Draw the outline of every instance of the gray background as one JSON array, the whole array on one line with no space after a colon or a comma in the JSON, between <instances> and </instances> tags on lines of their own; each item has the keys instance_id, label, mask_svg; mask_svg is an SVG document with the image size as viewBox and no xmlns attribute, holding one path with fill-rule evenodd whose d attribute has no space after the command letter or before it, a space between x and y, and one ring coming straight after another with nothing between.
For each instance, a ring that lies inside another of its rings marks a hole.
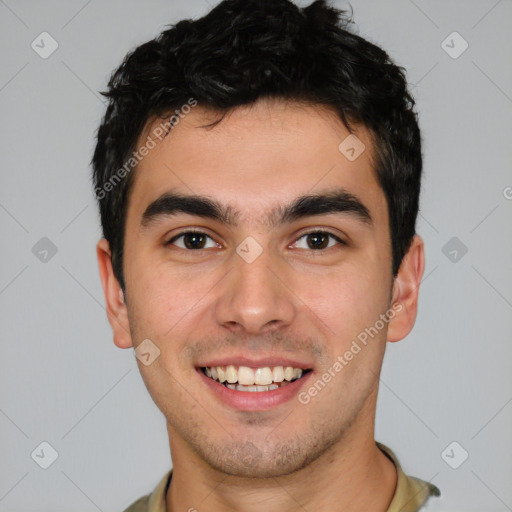
<instances>
[{"instance_id":1,"label":"gray background","mask_svg":"<svg viewBox=\"0 0 512 512\"><path fill-rule=\"evenodd\" d=\"M155 36L167 24L185 17L199 17L210 8L205 0L169 1L56 1L0 0L1 73L0 86L1 173L0 204L1 245L0 262L1 361L0 378L0 511L118 511L152 488L171 464L164 419L145 390L132 351L114 347L96 264L95 244L101 235L90 179L89 163L94 145L94 134L105 107L97 91L105 89L109 75L129 49ZM435 511L512 511L512 268L512 126L512 1L353 0L354 16L361 34L382 45L406 69L418 106L424 138L425 176L418 230L426 243L426 269L416 327L407 339L387 347L377 412L376 439L392 447L408 473L438 484L444 494ZM49 58L43 59L30 46L43 30L49 32L60 46ZM30 456L46 440L58 453L58 459L45 471ZM470 46L455 59L464 41L447 37L456 30ZM48 240L52 241L58 252L44 254ZM465 449L470 457L456 469L448 466L460 464ZM453 440L457 446L440 455Z\"/></svg>"}]
</instances>

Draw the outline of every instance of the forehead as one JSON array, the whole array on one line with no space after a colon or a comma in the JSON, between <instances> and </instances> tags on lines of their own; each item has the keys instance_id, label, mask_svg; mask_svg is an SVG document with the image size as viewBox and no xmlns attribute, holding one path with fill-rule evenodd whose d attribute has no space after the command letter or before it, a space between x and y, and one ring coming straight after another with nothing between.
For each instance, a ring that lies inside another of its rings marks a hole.
<instances>
[{"instance_id":1,"label":"forehead","mask_svg":"<svg viewBox=\"0 0 512 512\"><path fill-rule=\"evenodd\" d=\"M370 134L362 126L356 129L354 138L334 111L322 106L281 100L261 100L253 104L236 108L228 112L220 123L212 126L222 115L199 105L182 115L164 140L158 140L154 135L155 129L163 120L150 122L139 141L139 147L146 142L148 136L156 141L156 146L140 162L134 172L129 204L127 224L141 217L145 207L162 194L171 191L183 194L211 196L232 209L237 218L257 223L265 209L288 203L300 195L341 187L364 201L369 210L375 210L371 217L386 215L386 205L383 193L376 179L373 161L373 144Z\"/></svg>"}]
</instances>

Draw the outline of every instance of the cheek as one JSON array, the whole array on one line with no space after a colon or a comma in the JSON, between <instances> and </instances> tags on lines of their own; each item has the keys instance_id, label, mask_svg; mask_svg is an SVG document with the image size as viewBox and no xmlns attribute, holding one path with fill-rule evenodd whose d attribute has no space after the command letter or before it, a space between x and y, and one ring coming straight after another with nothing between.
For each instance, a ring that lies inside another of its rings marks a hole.
<instances>
[{"instance_id":1,"label":"cheek","mask_svg":"<svg viewBox=\"0 0 512 512\"><path fill-rule=\"evenodd\" d=\"M156 343L161 352L162 364L169 370L191 371L190 364L190 355L186 350L191 339L199 338L204 332L211 317L207 314L212 309L210 292L223 274L220 269L198 269L190 267L177 268L165 263L155 263L148 265L140 264L131 266L134 270L131 274L129 302L130 324L138 342L148 338Z\"/></svg>"},{"instance_id":2,"label":"cheek","mask_svg":"<svg viewBox=\"0 0 512 512\"><path fill-rule=\"evenodd\" d=\"M337 339L339 343L349 342L366 327L373 324L386 307L387 293L385 283L379 280L378 276L370 273L367 269L348 266L340 270L331 272L325 275L306 278L302 281L301 290L298 295L303 298L304 302L322 321L324 325L322 329L328 337Z\"/></svg>"},{"instance_id":3,"label":"cheek","mask_svg":"<svg viewBox=\"0 0 512 512\"><path fill-rule=\"evenodd\" d=\"M198 278L200 271L194 274L195 278L188 272L172 267L164 262L160 263L154 261L150 264L146 264L142 261L134 261L131 267L132 271L129 275L131 279L129 284L132 291L132 307L155 328L164 332L169 329L198 302L209 282L208 273L202 274L202 277Z\"/></svg>"}]
</instances>

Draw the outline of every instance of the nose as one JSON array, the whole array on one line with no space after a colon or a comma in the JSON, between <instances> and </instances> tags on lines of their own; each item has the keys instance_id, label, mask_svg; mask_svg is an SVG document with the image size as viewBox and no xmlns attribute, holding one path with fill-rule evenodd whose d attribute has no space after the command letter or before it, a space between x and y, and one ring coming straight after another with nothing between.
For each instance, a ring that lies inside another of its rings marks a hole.
<instances>
[{"instance_id":1,"label":"nose","mask_svg":"<svg viewBox=\"0 0 512 512\"><path fill-rule=\"evenodd\" d=\"M233 254L233 263L234 267L219 284L219 293L215 311L217 322L222 326L235 333L240 333L244 332L251 335L264 334L273 330L278 330L291 325L296 314L295 297L286 278L286 272L290 270L284 261L272 261L268 252L264 251L257 259L249 263L237 254Z\"/></svg>"}]
</instances>

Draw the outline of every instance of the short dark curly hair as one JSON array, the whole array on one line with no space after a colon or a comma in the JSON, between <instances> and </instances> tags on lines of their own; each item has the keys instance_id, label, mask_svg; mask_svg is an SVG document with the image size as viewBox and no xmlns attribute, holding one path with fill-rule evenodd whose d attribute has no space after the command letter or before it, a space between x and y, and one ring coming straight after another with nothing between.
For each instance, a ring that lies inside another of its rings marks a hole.
<instances>
[{"instance_id":1,"label":"short dark curly hair","mask_svg":"<svg viewBox=\"0 0 512 512\"><path fill-rule=\"evenodd\" d=\"M114 272L124 292L123 247L127 206L133 173L126 172L126 163L132 156L145 125L153 118L164 119L194 99L199 105L226 113L235 107L252 103L261 98L273 97L327 106L334 110L350 131L353 123L365 126L374 139L376 176L387 200L390 226L392 254L392 272L395 277L414 236L418 211L422 169L421 138L413 99L408 91L404 70L393 63L385 51L351 31L351 14L328 5L324 0L318 0L301 9L289 0L224 0L198 20L183 20L163 31L158 37L139 46L127 54L119 68L113 72L104 95L110 100L97 133L97 143L92 160L94 188L99 205L103 234L110 244Z\"/></svg>"}]
</instances>

